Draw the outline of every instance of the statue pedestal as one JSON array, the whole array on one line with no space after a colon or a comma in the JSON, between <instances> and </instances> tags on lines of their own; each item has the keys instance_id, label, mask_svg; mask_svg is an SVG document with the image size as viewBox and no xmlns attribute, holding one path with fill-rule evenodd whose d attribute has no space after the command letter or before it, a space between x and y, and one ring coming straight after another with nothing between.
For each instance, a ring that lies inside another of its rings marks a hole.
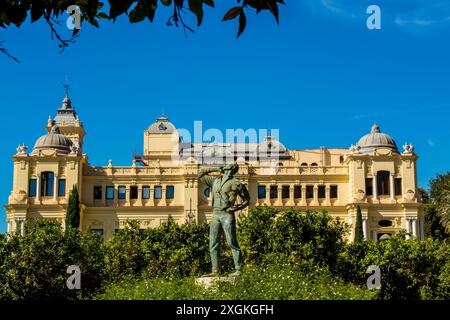
<instances>
[{"instance_id":1,"label":"statue pedestal","mask_svg":"<svg viewBox=\"0 0 450 320\"><path fill-rule=\"evenodd\" d=\"M233 276L229 276L227 277L201 277L196 279L196 284L205 287L206 289L210 289L215 285L216 285L221 282L225 282L229 283L233 285L235 284L238 278L239 277Z\"/></svg>"}]
</instances>

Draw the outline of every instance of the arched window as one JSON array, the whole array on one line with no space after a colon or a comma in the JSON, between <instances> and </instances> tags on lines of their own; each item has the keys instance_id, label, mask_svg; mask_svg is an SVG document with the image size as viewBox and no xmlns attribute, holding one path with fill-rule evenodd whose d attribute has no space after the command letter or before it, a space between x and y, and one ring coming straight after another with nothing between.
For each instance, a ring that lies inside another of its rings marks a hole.
<instances>
[{"instance_id":1,"label":"arched window","mask_svg":"<svg viewBox=\"0 0 450 320\"><path fill-rule=\"evenodd\" d=\"M378 171L377 176L377 187L378 195L382 196L385 195L390 195L390 172L388 171Z\"/></svg>"},{"instance_id":2,"label":"arched window","mask_svg":"<svg viewBox=\"0 0 450 320\"><path fill-rule=\"evenodd\" d=\"M41 175L41 195L44 196L53 196L54 188L54 173L52 172L42 172Z\"/></svg>"},{"instance_id":3,"label":"arched window","mask_svg":"<svg viewBox=\"0 0 450 320\"><path fill-rule=\"evenodd\" d=\"M306 163L301 163L302 168L303 167L307 167L309 165Z\"/></svg>"},{"instance_id":4,"label":"arched window","mask_svg":"<svg viewBox=\"0 0 450 320\"><path fill-rule=\"evenodd\" d=\"M319 165L316 163L311 163L311 166L317 167Z\"/></svg>"}]
</instances>

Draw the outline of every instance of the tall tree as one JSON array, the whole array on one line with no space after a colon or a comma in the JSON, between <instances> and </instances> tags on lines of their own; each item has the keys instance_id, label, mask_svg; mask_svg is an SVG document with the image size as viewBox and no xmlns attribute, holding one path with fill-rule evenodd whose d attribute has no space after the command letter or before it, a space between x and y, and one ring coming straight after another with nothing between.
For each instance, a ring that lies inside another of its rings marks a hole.
<instances>
[{"instance_id":1,"label":"tall tree","mask_svg":"<svg viewBox=\"0 0 450 320\"><path fill-rule=\"evenodd\" d=\"M357 208L356 217L355 229L354 240L355 243L364 241L364 235L362 219L362 214L360 206L358 204Z\"/></svg>"},{"instance_id":2,"label":"tall tree","mask_svg":"<svg viewBox=\"0 0 450 320\"><path fill-rule=\"evenodd\" d=\"M447 234L450 234L450 189L446 189L442 191L440 204L439 202L438 207L439 212L441 225L444 227Z\"/></svg>"},{"instance_id":3,"label":"tall tree","mask_svg":"<svg viewBox=\"0 0 450 320\"><path fill-rule=\"evenodd\" d=\"M430 200L425 210L426 215L425 217L430 229L430 235L435 238L445 238L450 236L450 172L438 175L429 182L430 192Z\"/></svg>"},{"instance_id":4,"label":"tall tree","mask_svg":"<svg viewBox=\"0 0 450 320\"><path fill-rule=\"evenodd\" d=\"M70 196L68 205L66 213L66 231L70 228L79 228L80 226L80 206L79 195L78 190L76 185L74 185Z\"/></svg>"}]
</instances>

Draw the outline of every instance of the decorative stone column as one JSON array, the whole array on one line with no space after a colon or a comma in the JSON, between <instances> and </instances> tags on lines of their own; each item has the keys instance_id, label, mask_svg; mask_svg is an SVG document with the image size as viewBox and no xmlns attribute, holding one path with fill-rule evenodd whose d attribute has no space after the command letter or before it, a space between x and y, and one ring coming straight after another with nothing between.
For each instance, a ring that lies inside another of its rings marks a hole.
<instances>
[{"instance_id":1,"label":"decorative stone column","mask_svg":"<svg viewBox=\"0 0 450 320\"><path fill-rule=\"evenodd\" d=\"M126 185L126 201L125 205L128 206L132 205L131 204L130 197L130 185Z\"/></svg>"},{"instance_id":2,"label":"decorative stone column","mask_svg":"<svg viewBox=\"0 0 450 320\"><path fill-rule=\"evenodd\" d=\"M9 219L7 219L7 236L10 232L10 226L11 220Z\"/></svg>"},{"instance_id":3,"label":"decorative stone column","mask_svg":"<svg viewBox=\"0 0 450 320\"><path fill-rule=\"evenodd\" d=\"M412 224L412 229L413 237L416 238L417 238L418 234L418 230L417 221L418 223L417 217L413 217L411 220Z\"/></svg>"},{"instance_id":4,"label":"decorative stone column","mask_svg":"<svg viewBox=\"0 0 450 320\"><path fill-rule=\"evenodd\" d=\"M114 201L113 199L114 206L118 206L118 202L119 192L118 185L114 185Z\"/></svg>"},{"instance_id":5,"label":"decorative stone column","mask_svg":"<svg viewBox=\"0 0 450 320\"><path fill-rule=\"evenodd\" d=\"M270 204L270 185L266 185L265 190L266 188L266 197L265 202L266 202L265 204L269 206L270 206L271 202Z\"/></svg>"},{"instance_id":6,"label":"decorative stone column","mask_svg":"<svg viewBox=\"0 0 450 320\"><path fill-rule=\"evenodd\" d=\"M294 192L294 184L291 184L289 187L289 204L290 206L294 206L295 205Z\"/></svg>"},{"instance_id":7,"label":"decorative stone column","mask_svg":"<svg viewBox=\"0 0 450 320\"><path fill-rule=\"evenodd\" d=\"M362 218L363 230L364 238L366 241L369 240L369 236L368 231L369 233L368 224L368 218L367 216L363 216Z\"/></svg>"},{"instance_id":8,"label":"decorative stone column","mask_svg":"<svg viewBox=\"0 0 450 320\"><path fill-rule=\"evenodd\" d=\"M373 198L374 200L378 198L377 181L377 172L373 172L373 187L372 185L373 191Z\"/></svg>"},{"instance_id":9,"label":"decorative stone column","mask_svg":"<svg viewBox=\"0 0 450 320\"><path fill-rule=\"evenodd\" d=\"M394 173L391 172L390 175L390 198L392 202L395 202L395 190L394 177Z\"/></svg>"},{"instance_id":10,"label":"decorative stone column","mask_svg":"<svg viewBox=\"0 0 450 320\"><path fill-rule=\"evenodd\" d=\"M36 199L38 203L40 202L41 198L41 181L40 181L41 179L40 174L37 174L36 185Z\"/></svg>"},{"instance_id":11,"label":"decorative stone column","mask_svg":"<svg viewBox=\"0 0 450 320\"><path fill-rule=\"evenodd\" d=\"M313 205L317 206L319 205L318 196L318 184L314 184L313 191Z\"/></svg>"},{"instance_id":12,"label":"decorative stone column","mask_svg":"<svg viewBox=\"0 0 450 320\"><path fill-rule=\"evenodd\" d=\"M166 194L167 196L166 190L167 192L166 187L168 187L164 184L162 184L161 187L161 200L160 205L162 206L166 206Z\"/></svg>"},{"instance_id":13,"label":"decorative stone column","mask_svg":"<svg viewBox=\"0 0 450 320\"><path fill-rule=\"evenodd\" d=\"M410 217L405 217L406 229L407 234L406 237L408 240L412 237L410 237L411 229L411 224Z\"/></svg>"},{"instance_id":14,"label":"decorative stone column","mask_svg":"<svg viewBox=\"0 0 450 320\"><path fill-rule=\"evenodd\" d=\"M58 174L54 174L54 178L53 193L53 198L54 202L57 202L58 198Z\"/></svg>"},{"instance_id":15,"label":"decorative stone column","mask_svg":"<svg viewBox=\"0 0 450 320\"><path fill-rule=\"evenodd\" d=\"M331 206L331 198L330 193L331 189L330 184L326 184L325 191L325 205L329 206L330 204Z\"/></svg>"},{"instance_id":16,"label":"decorative stone column","mask_svg":"<svg viewBox=\"0 0 450 320\"><path fill-rule=\"evenodd\" d=\"M277 204L278 206L282 206L283 205L282 196L282 186L283 185L279 184L277 186Z\"/></svg>"},{"instance_id":17,"label":"decorative stone column","mask_svg":"<svg viewBox=\"0 0 450 320\"><path fill-rule=\"evenodd\" d=\"M25 235L25 219L23 218L18 218L14 219L16 220L16 226L18 221L19 224L20 226L20 235L23 236Z\"/></svg>"},{"instance_id":18,"label":"decorative stone column","mask_svg":"<svg viewBox=\"0 0 450 320\"><path fill-rule=\"evenodd\" d=\"M151 185L150 188L150 197L149 202L151 206L154 206L155 205L154 190L155 190L154 185Z\"/></svg>"},{"instance_id":19,"label":"decorative stone column","mask_svg":"<svg viewBox=\"0 0 450 320\"><path fill-rule=\"evenodd\" d=\"M143 189L141 184L139 184L138 187L138 195L137 204L138 206L142 206L143 205L142 198L142 194L143 190L142 192Z\"/></svg>"},{"instance_id":20,"label":"decorative stone column","mask_svg":"<svg viewBox=\"0 0 450 320\"><path fill-rule=\"evenodd\" d=\"M301 187L301 203L304 207L305 206L307 205L306 192L306 184L302 184Z\"/></svg>"}]
</instances>

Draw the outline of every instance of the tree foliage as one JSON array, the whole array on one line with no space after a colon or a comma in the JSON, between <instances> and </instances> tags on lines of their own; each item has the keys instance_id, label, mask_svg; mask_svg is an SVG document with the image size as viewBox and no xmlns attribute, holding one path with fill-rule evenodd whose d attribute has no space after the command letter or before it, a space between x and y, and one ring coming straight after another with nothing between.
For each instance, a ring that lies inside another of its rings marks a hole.
<instances>
[{"instance_id":1,"label":"tree foliage","mask_svg":"<svg viewBox=\"0 0 450 320\"><path fill-rule=\"evenodd\" d=\"M89 233L82 233L78 230L72 229L68 232L64 233L58 221L40 219L26 225L26 232L24 236L17 234L11 235L8 241L0 239L0 300L21 300L77 299L81 297L88 297L99 289L103 285L102 280L104 276L104 248L102 240ZM71 265L78 265L82 271L81 277L82 281L81 291L71 290L66 287L67 269Z\"/></svg>"},{"instance_id":2,"label":"tree foliage","mask_svg":"<svg viewBox=\"0 0 450 320\"><path fill-rule=\"evenodd\" d=\"M335 267L337 257L344 244L344 238L348 231L348 227L342 222L325 212L302 211L295 209L291 209L280 211L269 207L253 209L239 221L239 241L247 263L259 263L268 255L286 255L291 261L311 261L322 266Z\"/></svg>"},{"instance_id":3,"label":"tree foliage","mask_svg":"<svg viewBox=\"0 0 450 320\"><path fill-rule=\"evenodd\" d=\"M357 208L356 219L355 227L354 242L360 242L364 240L364 236L362 218L362 214L360 206L358 204Z\"/></svg>"},{"instance_id":4,"label":"tree foliage","mask_svg":"<svg viewBox=\"0 0 450 320\"><path fill-rule=\"evenodd\" d=\"M79 228L80 226L80 203L78 190L77 186L73 186L73 188L70 195L68 205L66 211L66 219L65 221L66 229L75 228Z\"/></svg>"},{"instance_id":5,"label":"tree foliage","mask_svg":"<svg viewBox=\"0 0 450 320\"><path fill-rule=\"evenodd\" d=\"M108 272L110 279L114 281L130 276L135 276L143 273L151 277L164 277L177 278L194 275L199 276L208 272L210 265L208 242L208 234L209 226L205 224L179 225L170 217L167 222L157 228L150 228L142 232L139 228L139 224L135 221L129 221L124 229L119 230L109 243L107 253Z\"/></svg>"},{"instance_id":6,"label":"tree foliage","mask_svg":"<svg viewBox=\"0 0 450 320\"><path fill-rule=\"evenodd\" d=\"M116 20L119 16L126 15L131 23L135 23L147 20L152 23L159 5L173 8L173 15L170 16L169 21L176 23L182 23L182 12L185 10L189 11L195 15L197 21L197 25L200 26L203 20L205 6L214 7L214 0L109 0L109 12L104 11L104 2L96 0L64 0L60 1L44 0L34 0L16 1L11 0L0 2L0 26L4 27L14 24L19 28L29 15L32 23L42 18L47 19L53 17L57 18L66 11L69 6L76 5L80 8L82 22L85 21L96 27L99 27L99 19ZM279 20L279 11L278 4L284 4L284 0L235 0L235 6L228 10L223 19L223 21L245 16L245 9L252 9L257 13L265 10L270 12L275 18L278 24Z\"/></svg>"},{"instance_id":7,"label":"tree foliage","mask_svg":"<svg viewBox=\"0 0 450 320\"><path fill-rule=\"evenodd\" d=\"M430 236L437 238L442 238L449 237L450 233L450 172L437 175L435 179L430 180L429 185L430 189L428 202L425 207L426 233Z\"/></svg>"}]
</instances>

